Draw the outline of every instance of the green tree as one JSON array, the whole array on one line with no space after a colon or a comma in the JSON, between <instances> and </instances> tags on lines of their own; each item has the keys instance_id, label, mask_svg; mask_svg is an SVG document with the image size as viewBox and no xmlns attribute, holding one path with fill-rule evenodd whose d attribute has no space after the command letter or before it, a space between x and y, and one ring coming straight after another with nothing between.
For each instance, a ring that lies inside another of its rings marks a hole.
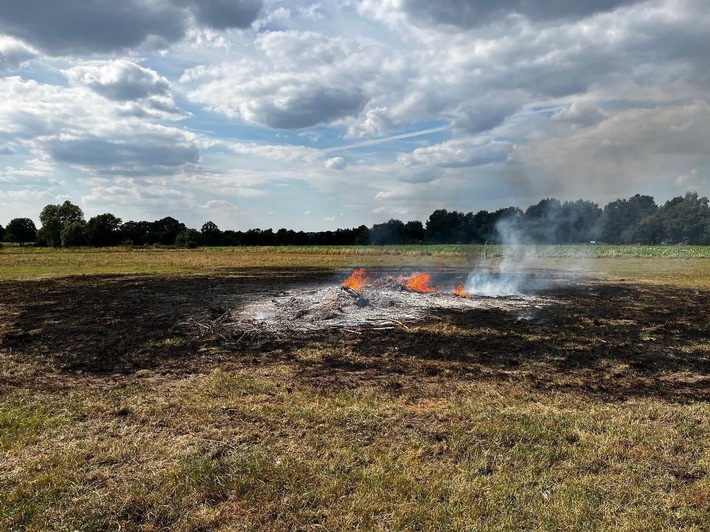
<instances>
[{"instance_id":1,"label":"green tree","mask_svg":"<svg viewBox=\"0 0 710 532\"><path fill-rule=\"evenodd\" d=\"M202 225L201 230L201 236L203 245L210 246L216 246L222 244L222 232L216 224L212 221L208 221Z\"/></svg>"},{"instance_id":2,"label":"green tree","mask_svg":"<svg viewBox=\"0 0 710 532\"><path fill-rule=\"evenodd\" d=\"M22 246L23 244L35 241L37 236L36 226L32 220L28 218L15 218L8 223L5 236L7 241L11 242L18 243Z\"/></svg>"},{"instance_id":3,"label":"green tree","mask_svg":"<svg viewBox=\"0 0 710 532\"><path fill-rule=\"evenodd\" d=\"M65 226L60 233L61 243L61 247L78 247L86 244L85 232L86 224L83 220L79 220L70 223Z\"/></svg>"},{"instance_id":4,"label":"green tree","mask_svg":"<svg viewBox=\"0 0 710 532\"><path fill-rule=\"evenodd\" d=\"M175 241L175 246L183 248L195 248L201 245L202 241L202 234L195 229L189 228L182 231L176 236Z\"/></svg>"},{"instance_id":5,"label":"green tree","mask_svg":"<svg viewBox=\"0 0 710 532\"><path fill-rule=\"evenodd\" d=\"M61 232L68 224L81 221L84 221L84 215L81 209L67 200L62 205L46 205L40 214L40 221L42 225L39 236L42 244L57 247L61 246Z\"/></svg>"},{"instance_id":6,"label":"green tree","mask_svg":"<svg viewBox=\"0 0 710 532\"><path fill-rule=\"evenodd\" d=\"M622 240L627 243L655 244L662 243L676 244L681 243L696 245L705 245L710 244L710 208L707 198L698 196L696 192L689 192L684 196L675 197L668 201L651 215L644 218L622 233Z\"/></svg>"},{"instance_id":7,"label":"green tree","mask_svg":"<svg viewBox=\"0 0 710 532\"><path fill-rule=\"evenodd\" d=\"M560 201L554 198L545 198L535 205L530 206L524 213L523 220L527 241L540 244L553 244L559 241L558 231L560 218L562 213L562 205Z\"/></svg>"},{"instance_id":8,"label":"green tree","mask_svg":"<svg viewBox=\"0 0 710 532\"><path fill-rule=\"evenodd\" d=\"M423 241L425 232L423 225L420 221L415 220L405 223L402 230L405 243L410 243L408 244L417 243Z\"/></svg>"},{"instance_id":9,"label":"green tree","mask_svg":"<svg viewBox=\"0 0 710 532\"><path fill-rule=\"evenodd\" d=\"M594 233L598 239L608 243L618 243L622 242L622 233L645 218L655 213L658 208L653 198L654 197L637 194L628 199L619 199L609 203L604 207L602 215L599 218Z\"/></svg>"},{"instance_id":10,"label":"green tree","mask_svg":"<svg viewBox=\"0 0 710 532\"><path fill-rule=\"evenodd\" d=\"M374 245L399 244L404 243L404 223L399 220L391 219L387 222L382 224L377 224L372 227L370 231L370 243Z\"/></svg>"},{"instance_id":11,"label":"green tree","mask_svg":"<svg viewBox=\"0 0 710 532\"><path fill-rule=\"evenodd\" d=\"M88 245L99 247L111 246L119 244L121 240L121 219L109 213L105 213L92 217L87 223L84 231Z\"/></svg>"},{"instance_id":12,"label":"green tree","mask_svg":"<svg viewBox=\"0 0 710 532\"><path fill-rule=\"evenodd\" d=\"M0 241L4 240L5 234L5 229L1 224L0 226Z\"/></svg>"},{"instance_id":13,"label":"green tree","mask_svg":"<svg viewBox=\"0 0 710 532\"><path fill-rule=\"evenodd\" d=\"M433 212L427 221L425 231L425 236L427 241L435 243L456 243L462 239L462 230L466 220L464 214L456 211L448 211L444 209L440 209Z\"/></svg>"},{"instance_id":14,"label":"green tree","mask_svg":"<svg viewBox=\"0 0 710 532\"><path fill-rule=\"evenodd\" d=\"M175 239L179 233L186 230L185 224L180 222L176 219L171 217L166 217L152 223L149 238L149 243L159 243L163 245L171 245L175 244Z\"/></svg>"}]
</instances>

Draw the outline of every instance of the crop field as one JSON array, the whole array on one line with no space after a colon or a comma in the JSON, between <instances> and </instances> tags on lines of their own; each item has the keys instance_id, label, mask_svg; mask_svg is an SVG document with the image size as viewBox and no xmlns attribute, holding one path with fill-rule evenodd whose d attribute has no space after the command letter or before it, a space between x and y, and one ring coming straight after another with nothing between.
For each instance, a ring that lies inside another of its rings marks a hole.
<instances>
[{"instance_id":1,"label":"crop field","mask_svg":"<svg viewBox=\"0 0 710 532\"><path fill-rule=\"evenodd\" d=\"M710 513L710 249L690 247L563 246L514 251L518 272L536 281L530 299L485 298L485 305L434 307L417 319L341 327L250 328L224 317L263 301L291 301L322 287L337 288L356 266L387 279L416 271L431 272L441 291L474 270L499 270L511 256L497 246L406 246L349 248L121 249L68 251L10 248L0 250L0 530L323 530L668 529L706 530Z\"/></svg>"}]
</instances>

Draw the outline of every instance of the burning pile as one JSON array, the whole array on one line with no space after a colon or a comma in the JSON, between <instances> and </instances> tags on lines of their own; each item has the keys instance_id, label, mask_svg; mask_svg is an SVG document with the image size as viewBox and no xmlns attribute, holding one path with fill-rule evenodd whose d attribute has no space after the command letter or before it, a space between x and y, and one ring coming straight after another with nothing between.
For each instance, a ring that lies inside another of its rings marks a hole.
<instances>
[{"instance_id":1,"label":"burning pile","mask_svg":"<svg viewBox=\"0 0 710 532\"><path fill-rule=\"evenodd\" d=\"M368 276L364 269L357 269L342 283L341 287L345 289L352 289L358 294L362 294L364 287L370 285L376 288L381 289L387 286L389 287L398 286L403 290L411 292L425 294L437 292L437 289L431 285L431 275L426 273L414 273L409 276L399 276L395 278L388 276L373 282L372 277Z\"/></svg>"},{"instance_id":2,"label":"burning pile","mask_svg":"<svg viewBox=\"0 0 710 532\"><path fill-rule=\"evenodd\" d=\"M379 277L369 274L363 269L357 269L342 282L334 285L302 287L280 296L254 301L237 310L231 311L230 320L235 326L254 331L290 334L296 331L316 330L326 328L356 328L362 326L393 327L421 319L435 309L453 309L492 308L514 311L544 303L545 299L537 296L516 295L498 298L475 297L466 290L464 283L448 274L437 273L437 287L430 274L421 272L397 276L388 275Z\"/></svg>"}]
</instances>

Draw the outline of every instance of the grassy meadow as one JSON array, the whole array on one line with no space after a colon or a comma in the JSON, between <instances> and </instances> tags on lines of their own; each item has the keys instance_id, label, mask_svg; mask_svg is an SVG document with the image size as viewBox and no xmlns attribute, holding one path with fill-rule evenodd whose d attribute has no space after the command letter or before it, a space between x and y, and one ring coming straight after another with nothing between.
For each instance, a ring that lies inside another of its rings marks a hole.
<instances>
[{"instance_id":1,"label":"grassy meadow","mask_svg":"<svg viewBox=\"0 0 710 532\"><path fill-rule=\"evenodd\" d=\"M104 374L68 371L0 344L0 530L454 530L654 530L669 529L706 530L710 519L710 406L707 395L686 401L650 394L618 400L561 386L535 387L534 375L522 383L453 371L426 372L427 361L408 361L422 371L382 373L343 387L303 378L307 371L365 367L369 362L349 345L334 341L295 346L287 352L231 351L210 343L197 349L193 357L206 362ZM104 275L191 276L263 275L269 269L338 271L355 266L418 268L465 267L481 262L483 246L407 246L376 248L222 248L190 250L122 249L65 251L9 248L0 249L0 286L24 286L29 293L41 279ZM578 267L599 282L710 290L710 249L689 247L661 248L594 246L537 248L535 266L549 271ZM434 331L442 340L467 334L440 321L408 328L406 334ZM169 351L187 340L167 330L162 345ZM490 245L485 252L494 263L501 260L501 249ZM14 309L0 305L5 321L17 315ZM710 353L710 344L696 346L699 352Z\"/></svg>"}]
</instances>

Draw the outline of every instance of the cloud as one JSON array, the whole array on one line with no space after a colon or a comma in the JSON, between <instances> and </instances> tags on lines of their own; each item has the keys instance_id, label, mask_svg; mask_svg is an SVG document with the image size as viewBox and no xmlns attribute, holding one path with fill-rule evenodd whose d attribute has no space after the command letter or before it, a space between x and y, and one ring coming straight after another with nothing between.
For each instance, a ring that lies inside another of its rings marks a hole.
<instances>
[{"instance_id":1,"label":"cloud","mask_svg":"<svg viewBox=\"0 0 710 532\"><path fill-rule=\"evenodd\" d=\"M233 27L246 28L256 17L263 2L252 0L124 0L117 2L102 0L65 0L61 2L47 2L43 0L25 0L21 2L5 2L0 13L0 32L18 38L52 56L79 54L107 53L135 48L142 45L165 46L183 38L187 30L195 24L222 29Z\"/></svg>"},{"instance_id":2,"label":"cloud","mask_svg":"<svg viewBox=\"0 0 710 532\"><path fill-rule=\"evenodd\" d=\"M596 125L604 119L604 114L594 102L582 100L574 101L570 106L559 111L552 116L553 121L585 126Z\"/></svg>"},{"instance_id":3,"label":"cloud","mask_svg":"<svg viewBox=\"0 0 710 532\"><path fill-rule=\"evenodd\" d=\"M95 61L83 63L64 71L65 74L72 83L84 86L109 99L119 101L125 101L143 99L152 96L164 96L170 93L170 84L167 79L161 76L152 69L146 68L127 60L114 60L112 61Z\"/></svg>"},{"instance_id":4,"label":"cloud","mask_svg":"<svg viewBox=\"0 0 710 532\"><path fill-rule=\"evenodd\" d=\"M512 143L476 137L462 137L431 146L418 148L409 154L400 155L399 162L408 167L418 165L445 168L454 168L473 167L496 163L504 162L514 148Z\"/></svg>"},{"instance_id":5,"label":"cloud","mask_svg":"<svg viewBox=\"0 0 710 532\"><path fill-rule=\"evenodd\" d=\"M15 69L19 67L27 61L37 56L37 51L32 48L21 41L11 37L0 35L0 72Z\"/></svg>"},{"instance_id":6,"label":"cloud","mask_svg":"<svg viewBox=\"0 0 710 532\"><path fill-rule=\"evenodd\" d=\"M117 111L121 116L150 117L178 120L186 117L185 113L178 109L174 101L169 81L152 69L143 67L131 61L125 60L83 62L63 71L64 74L73 85L84 87L103 97L120 103Z\"/></svg>"},{"instance_id":7,"label":"cloud","mask_svg":"<svg viewBox=\"0 0 710 532\"><path fill-rule=\"evenodd\" d=\"M131 116L122 116L122 105L106 99L83 87L71 87L67 88L9 77L0 80L0 141L4 135L10 140L23 143L26 147L53 159L90 172L108 175L152 175L181 172L200 163L200 136L182 129L158 124Z\"/></svg>"},{"instance_id":8,"label":"cloud","mask_svg":"<svg viewBox=\"0 0 710 532\"><path fill-rule=\"evenodd\" d=\"M325 167L329 169L339 170L343 170L348 165L342 157L335 157L333 158L327 159L325 163Z\"/></svg>"},{"instance_id":9,"label":"cloud","mask_svg":"<svg viewBox=\"0 0 710 532\"><path fill-rule=\"evenodd\" d=\"M256 42L261 59L244 60L210 67L201 66L186 70L180 81L188 84L197 82L197 87L188 93L189 99L232 118L237 118L272 128L290 130L331 123L358 114L368 101L367 82L378 70L377 51L365 51L355 42L337 38L330 38L311 32L269 32L259 37Z\"/></svg>"},{"instance_id":10,"label":"cloud","mask_svg":"<svg viewBox=\"0 0 710 532\"><path fill-rule=\"evenodd\" d=\"M195 135L178 129L157 125L152 125L135 122L125 129L121 127L113 127L97 133L83 132L79 135L59 134L42 138L38 144L56 160L81 168L88 172L94 172L104 175L150 175L173 174L195 166L200 162L200 154Z\"/></svg>"},{"instance_id":11,"label":"cloud","mask_svg":"<svg viewBox=\"0 0 710 532\"><path fill-rule=\"evenodd\" d=\"M466 28L471 28L486 25L513 15L521 15L532 20L578 19L600 12L609 11L625 5L636 3L641 0L590 0L578 1L522 0L440 0L433 2L426 0L400 0L401 9L415 22L428 25L444 24Z\"/></svg>"},{"instance_id":12,"label":"cloud","mask_svg":"<svg viewBox=\"0 0 710 532\"><path fill-rule=\"evenodd\" d=\"M246 28L256 19L262 6L262 0L192 0L181 2L190 8L198 22L209 27L217 29L238 28Z\"/></svg>"}]
</instances>

